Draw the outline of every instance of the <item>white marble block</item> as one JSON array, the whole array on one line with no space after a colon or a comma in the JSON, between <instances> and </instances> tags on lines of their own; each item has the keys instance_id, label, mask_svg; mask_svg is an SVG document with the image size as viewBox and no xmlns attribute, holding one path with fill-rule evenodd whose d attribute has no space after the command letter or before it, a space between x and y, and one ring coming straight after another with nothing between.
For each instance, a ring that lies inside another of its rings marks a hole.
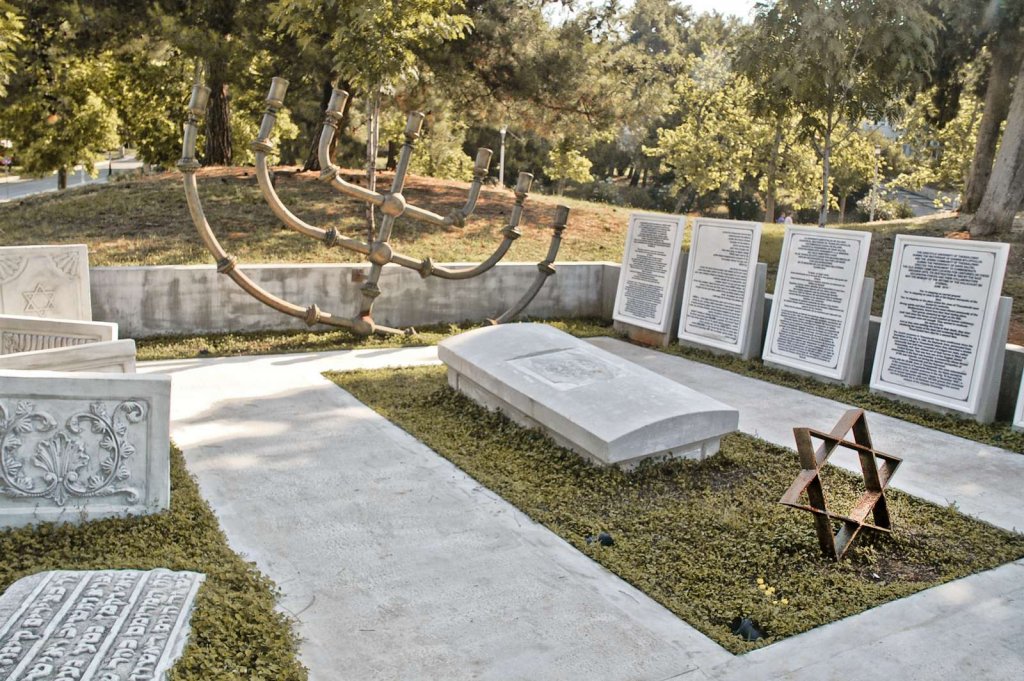
<instances>
[{"instance_id":1,"label":"white marble block","mask_svg":"<svg viewBox=\"0 0 1024 681\"><path fill-rule=\"evenodd\" d=\"M88 253L86 245L55 245L51 246L24 246L0 247L0 313L38 317L59 318L88 321L92 319Z\"/></svg>"},{"instance_id":2,"label":"white marble block","mask_svg":"<svg viewBox=\"0 0 1024 681\"><path fill-rule=\"evenodd\" d=\"M785 234L762 358L765 363L814 377L855 385L861 383L874 280L865 280L871 233L848 230L788 227Z\"/></svg>"},{"instance_id":3,"label":"white marble block","mask_svg":"<svg viewBox=\"0 0 1024 681\"><path fill-rule=\"evenodd\" d=\"M72 320L68 319L50 319L17 315L0 314L0 355L74 346L90 343L118 340L118 326L114 323Z\"/></svg>"},{"instance_id":4,"label":"white marble block","mask_svg":"<svg viewBox=\"0 0 1024 681\"><path fill-rule=\"evenodd\" d=\"M83 344L68 347L22 352L0 356L0 369L29 370L43 370L67 372L136 373L136 348L134 340L126 339Z\"/></svg>"},{"instance_id":5,"label":"white marble block","mask_svg":"<svg viewBox=\"0 0 1024 681\"><path fill-rule=\"evenodd\" d=\"M630 218L620 275L613 311L613 319L620 329L632 335L634 329L639 332L638 340L655 344L667 344L670 334L678 323L678 294L681 284L681 251L686 221L685 216L633 213Z\"/></svg>"},{"instance_id":6,"label":"white marble block","mask_svg":"<svg viewBox=\"0 0 1024 681\"><path fill-rule=\"evenodd\" d=\"M994 419L1007 333L1010 299L1000 297L1010 247L1009 244L897 235L894 250L871 382L871 390L926 406L968 414L983 423Z\"/></svg>"},{"instance_id":7,"label":"white marble block","mask_svg":"<svg viewBox=\"0 0 1024 681\"><path fill-rule=\"evenodd\" d=\"M762 227L761 223L699 217L693 221L688 263L686 269L678 336L681 342L739 355L745 358L758 354L764 303L765 267L757 264Z\"/></svg>"},{"instance_id":8,"label":"white marble block","mask_svg":"<svg viewBox=\"0 0 1024 681\"><path fill-rule=\"evenodd\" d=\"M1 370L0 375L0 528L50 521L76 522L114 516L155 513L168 507L169 499L169 416L170 376L148 375Z\"/></svg>"},{"instance_id":9,"label":"white marble block","mask_svg":"<svg viewBox=\"0 0 1024 681\"><path fill-rule=\"evenodd\" d=\"M39 573L17 580L0 598L0 679L7 681L163 681L183 651L190 633L190 620L196 595L206 576L193 572L174 572L164 569L151 570L53 571Z\"/></svg>"},{"instance_id":10,"label":"white marble block","mask_svg":"<svg viewBox=\"0 0 1024 681\"><path fill-rule=\"evenodd\" d=\"M702 458L717 451L721 437L738 429L738 411L733 408L556 329L542 324L511 324L478 329L441 341L437 355L448 367L449 384L485 406L499 410L522 425L541 428L557 442L598 463L631 467L649 457L677 457Z\"/></svg>"}]
</instances>

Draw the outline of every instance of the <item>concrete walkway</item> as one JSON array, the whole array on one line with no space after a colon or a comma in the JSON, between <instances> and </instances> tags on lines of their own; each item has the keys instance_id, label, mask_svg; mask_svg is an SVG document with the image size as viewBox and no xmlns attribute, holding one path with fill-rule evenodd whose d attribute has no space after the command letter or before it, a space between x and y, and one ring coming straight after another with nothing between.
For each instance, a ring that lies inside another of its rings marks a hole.
<instances>
[{"instance_id":1,"label":"concrete walkway","mask_svg":"<svg viewBox=\"0 0 1024 681\"><path fill-rule=\"evenodd\" d=\"M139 371L172 373L172 433L235 548L253 560L283 589L282 608L298 618L304 660L316 680L437 679L667 681L671 679L845 679L881 675L902 679L968 678L1017 679L1024 677L1019 604L1024 598L1024 561L938 587L737 658L528 518L423 445L320 376L322 371L434 363L434 347L146 363ZM1005 527L1024 527L1024 514L1011 503L1024 479L1024 457L874 415L869 416L878 447L906 458L895 485L930 498L957 502L962 509ZM742 429L789 446L794 424L828 428L843 409L839 404L609 339L593 342L740 408ZM961 465L949 473L942 468L948 461Z\"/></svg>"}]
</instances>

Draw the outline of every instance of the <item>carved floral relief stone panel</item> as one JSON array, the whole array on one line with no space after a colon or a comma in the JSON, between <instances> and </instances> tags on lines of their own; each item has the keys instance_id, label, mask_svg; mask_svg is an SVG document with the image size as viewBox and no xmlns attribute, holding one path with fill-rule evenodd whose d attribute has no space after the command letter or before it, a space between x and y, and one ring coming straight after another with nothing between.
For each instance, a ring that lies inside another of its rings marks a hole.
<instances>
[{"instance_id":1,"label":"carved floral relief stone panel","mask_svg":"<svg viewBox=\"0 0 1024 681\"><path fill-rule=\"evenodd\" d=\"M10 681L52 680L135 681L163 679L182 652L190 632L190 619L195 597L205 576L194 572L158 570L53 571L40 573L15 582L0 598L0 678Z\"/></svg>"},{"instance_id":2,"label":"carved floral relief stone panel","mask_svg":"<svg viewBox=\"0 0 1024 681\"><path fill-rule=\"evenodd\" d=\"M0 313L38 317L83 320L92 320L89 276L88 253L86 245L61 245L57 246L26 246L0 247Z\"/></svg>"},{"instance_id":3,"label":"carved floral relief stone panel","mask_svg":"<svg viewBox=\"0 0 1024 681\"><path fill-rule=\"evenodd\" d=\"M75 522L117 515L154 513L167 507L169 500L169 377L87 373L67 374L40 372L0 371L0 472L0 528L49 521Z\"/></svg>"}]
</instances>

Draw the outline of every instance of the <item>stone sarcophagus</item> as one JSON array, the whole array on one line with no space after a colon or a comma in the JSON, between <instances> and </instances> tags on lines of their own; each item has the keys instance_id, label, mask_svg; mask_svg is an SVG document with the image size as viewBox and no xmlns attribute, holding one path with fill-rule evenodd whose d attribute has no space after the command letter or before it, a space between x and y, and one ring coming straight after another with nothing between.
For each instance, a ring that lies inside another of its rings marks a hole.
<instances>
[{"instance_id":1,"label":"stone sarcophagus","mask_svg":"<svg viewBox=\"0 0 1024 681\"><path fill-rule=\"evenodd\" d=\"M630 468L649 458L702 458L717 452L721 437L738 429L738 410L544 324L513 324L475 329L440 342L437 355L448 367L449 384L480 404L498 410L525 427L539 427L560 444L597 463Z\"/></svg>"}]
</instances>

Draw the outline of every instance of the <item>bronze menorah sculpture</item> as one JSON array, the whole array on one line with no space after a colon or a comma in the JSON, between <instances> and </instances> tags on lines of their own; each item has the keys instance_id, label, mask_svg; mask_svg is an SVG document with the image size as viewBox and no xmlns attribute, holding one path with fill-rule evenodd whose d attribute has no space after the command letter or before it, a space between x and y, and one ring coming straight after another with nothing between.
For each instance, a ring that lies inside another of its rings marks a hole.
<instances>
[{"instance_id":1,"label":"bronze menorah sculpture","mask_svg":"<svg viewBox=\"0 0 1024 681\"><path fill-rule=\"evenodd\" d=\"M199 195L195 173L200 166L195 157L199 121L205 114L210 94L210 89L197 84L193 87L184 129L183 154L177 166L184 175L184 187L192 219L206 247L216 259L217 271L228 276L245 291L261 302L281 312L302 319L311 326L318 323L348 328L359 335L415 333L413 329L398 329L376 324L372 317L372 305L381 292L378 284L384 264L394 264L417 271L423 277L433 276L454 280L468 279L487 272L501 260L521 233L518 227L533 178L529 173L520 173L515 190L515 202L507 224L502 231L503 239L491 256L473 267L449 268L435 264L431 258L419 260L395 252L389 242L395 221L400 215L434 226L462 228L474 211L492 156L491 150L483 148L478 151L466 204L445 217L408 203L402 193L414 144L419 137L424 115L415 111L408 116L402 146L390 190L380 193L343 180L330 156L330 146L338 130L348 93L336 88L329 102L319 142L318 153L322 171L319 179L343 194L379 208L383 215L379 230L366 241L341 235L335 228L323 229L306 223L293 214L281 201L271 181L268 156L275 149L270 138L288 86L286 79L274 77L266 100L267 108L262 120L257 139L253 143L259 187L272 212L286 225L297 232L321 241L329 247L341 247L363 255L371 264L369 275L361 288L360 310L353 318L341 317L322 310L318 305L299 306L266 291L237 268L237 259L226 252L215 236L205 216ZM558 205L548 251L532 284L519 300L491 322L503 323L513 319L528 306L555 270L553 266L569 214L568 207Z\"/></svg>"}]
</instances>

